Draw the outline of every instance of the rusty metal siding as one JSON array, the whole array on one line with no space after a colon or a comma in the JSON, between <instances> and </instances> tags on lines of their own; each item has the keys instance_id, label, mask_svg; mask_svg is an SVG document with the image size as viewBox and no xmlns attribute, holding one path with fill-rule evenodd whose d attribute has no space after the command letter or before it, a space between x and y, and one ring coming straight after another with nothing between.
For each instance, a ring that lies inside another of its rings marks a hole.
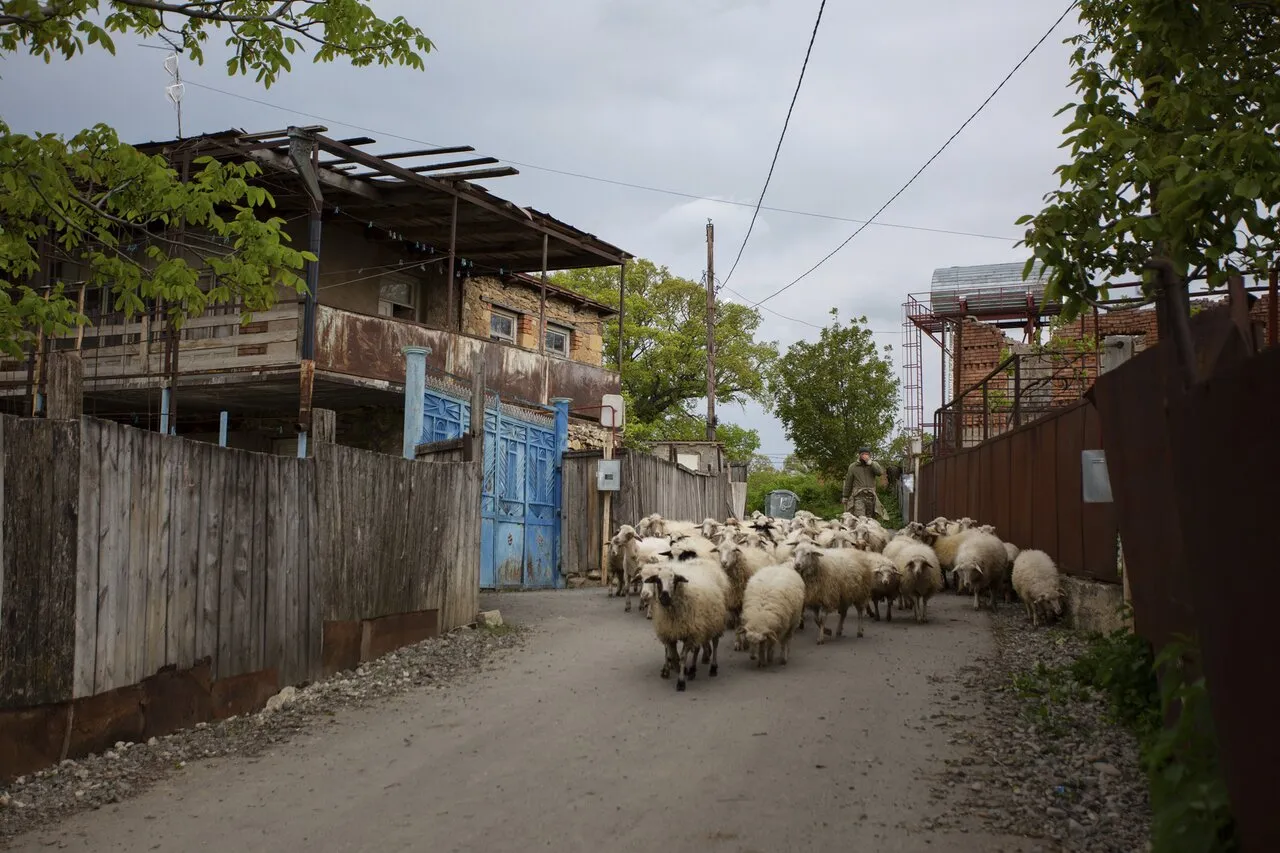
<instances>
[{"instance_id":1,"label":"rusty metal siding","mask_svg":"<svg viewBox=\"0 0 1280 853\"><path fill-rule=\"evenodd\" d=\"M1038 548L1050 554L1065 573L1114 583L1119 582L1115 560L1116 515L1107 505L1084 505L1080 471L1080 450L1101 445L1097 416L1089 402L1082 401L974 447L928 462L921 470L922 494L921 515L926 521L941 514L952 518L968 516L996 527L998 536L1023 548Z\"/></svg>"},{"instance_id":2,"label":"rusty metal siding","mask_svg":"<svg viewBox=\"0 0 1280 853\"><path fill-rule=\"evenodd\" d=\"M1081 524L1083 536L1083 566L1092 572L1098 580L1114 580L1118 575L1118 551L1117 538L1119 526L1115 503L1081 503ZM1082 449L1102 449L1101 426L1097 409L1091 405L1084 407L1084 416Z\"/></svg>"},{"instance_id":3,"label":"rusty metal siding","mask_svg":"<svg viewBox=\"0 0 1280 853\"><path fill-rule=\"evenodd\" d=\"M401 384L404 379L403 346L423 346L431 349L426 361L430 370L450 374L464 382L469 380L473 353L484 353L488 388L509 400L545 405L557 396L572 399L571 408L598 406L603 393L620 393L619 374L583 363L554 358L501 343L487 341L399 320L358 314L321 305L317 317L317 368L328 372Z\"/></svg>"},{"instance_id":4,"label":"rusty metal siding","mask_svg":"<svg viewBox=\"0 0 1280 853\"><path fill-rule=\"evenodd\" d=\"M1083 407L1078 406L1063 413L1057 420L1057 442L1056 491L1058 496L1057 507L1057 561L1061 570L1074 575L1092 574L1084 570L1083 549L1081 451L1083 447Z\"/></svg>"},{"instance_id":5,"label":"rusty metal siding","mask_svg":"<svg viewBox=\"0 0 1280 853\"><path fill-rule=\"evenodd\" d=\"M1275 453L1276 426L1280 421L1280 349L1269 349L1243 363L1224 369L1182 399L1170 402L1167 419L1172 459L1184 461L1202 453L1205 447L1227 446L1234 457L1248 461L1248 475L1238 478L1230 500L1214 499L1222 493L1220 465L1178 465L1173 477L1180 518L1195 518L1195 523L1181 527L1186 564L1196 568L1187 574L1195 600L1194 616L1226 783L1245 850L1280 850L1280 812L1275 809L1273 770L1280 762L1280 739L1274 735L1274 707L1258 695L1259 686L1280 681L1280 661L1272 651L1274 603L1268 594L1275 571L1275 530L1265 522L1280 516L1280 457ZM1251 523L1241 523L1240 506L1248 507Z\"/></svg>"}]
</instances>

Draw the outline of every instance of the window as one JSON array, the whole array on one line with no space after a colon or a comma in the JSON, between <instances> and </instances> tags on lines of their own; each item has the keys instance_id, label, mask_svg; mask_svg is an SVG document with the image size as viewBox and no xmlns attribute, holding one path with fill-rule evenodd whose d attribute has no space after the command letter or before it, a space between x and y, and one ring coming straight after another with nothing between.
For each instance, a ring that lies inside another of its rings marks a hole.
<instances>
[{"instance_id":1,"label":"window","mask_svg":"<svg viewBox=\"0 0 1280 853\"><path fill-rule=\"evenodd\" d=\"M496 308L491 308L490 329L490 338L494 340L502 340L514 343L517 327L517 317L512 313L500 310Z\"/></svg>"},{"instance_id":2,"label":"window","mask_svg":"<svg viewBox=\"0 0 1280 853\"><path fill-rule=\"evenodd\" d=\"M418 289L418 281L410 276L399 273L391 273L381 277L379 289L378 315L416 321L415 295Z\"/></svg>"},{"instance_id":3,"label":"window","mask_svg":"<svg viewBox=\"0 0 1280 853\"><path fill-rule=\"evenodd\" d=\"M568 358L570 351L570 342L571 330L564 327L548 324L545 333L545 350L550 353Z\"/></svg>"}]
</instances>

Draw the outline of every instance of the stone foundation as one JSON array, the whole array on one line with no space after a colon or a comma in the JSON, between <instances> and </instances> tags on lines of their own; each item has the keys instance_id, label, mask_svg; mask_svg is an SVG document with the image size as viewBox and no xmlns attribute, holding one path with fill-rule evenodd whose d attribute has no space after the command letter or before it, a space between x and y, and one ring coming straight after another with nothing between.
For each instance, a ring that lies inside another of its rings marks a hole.
<instances>
[{"instance_id":1,"label":"stone foundation","mask_svg":"<svg viewBox=\"0 0 1280 853\"><path fill-rule=\"evenodd\" d=\"M1107 634L1126 625L1120 610L1124 600L1123 587L1118 584L1111 584L1071 577L1063 575L1060 582L1067 598L1066 624L1079 631Z\"/></svg>"},{"instance_id":2,"label":"stone foundation","mask_svg":"<svg viewBox=\"0 0 1280 853\"><path fill-rule=\"evenodd\" d=\"M610 431L596 423L571 420L568 426L568 449L572 451L589 450L602 450Z\"/></svg>"}]
</instances>

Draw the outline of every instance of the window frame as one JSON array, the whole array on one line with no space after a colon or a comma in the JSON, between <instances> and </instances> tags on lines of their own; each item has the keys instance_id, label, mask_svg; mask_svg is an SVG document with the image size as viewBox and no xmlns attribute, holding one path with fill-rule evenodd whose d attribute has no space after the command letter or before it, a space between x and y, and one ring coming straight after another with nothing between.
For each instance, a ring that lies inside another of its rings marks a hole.
<instances>
[{"instance_id":1,"label":"window frame","mask_svg":"<svg viewBox=\"0 0 1280 853\"><path fill-rule=\"evenodd\" d=\"M515 344L519 329L519 315L514 312L490 305L490 319L489 336L490 340L500 341ZM511 332L509 336L494 332L494 318L502 317L508 319L511 324Z\"/></svg>"},{"instance_id":2,"label":"window frame","mask_svg":"<svg viewBox=\"0 0 1280 853\"><path fill-rule=\"evenodd\" d=\"M569 358L572 347L572 338L573 328L555 323L547 322L544 334L544 351L565 358ZM563 350L552 347L546 337L553 332L562 335L564 339L564 346Z\"/></svg>"}]
</instances>

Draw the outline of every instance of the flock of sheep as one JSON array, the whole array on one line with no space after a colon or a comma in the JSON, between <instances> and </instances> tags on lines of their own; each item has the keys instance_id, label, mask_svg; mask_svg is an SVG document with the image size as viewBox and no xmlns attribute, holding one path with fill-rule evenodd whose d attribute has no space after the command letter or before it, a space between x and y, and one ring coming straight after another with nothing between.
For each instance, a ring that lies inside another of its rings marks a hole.
<instances>
[{"instance_id":1,"label":"flock of sheep","mask_svg":"<svg viewBox=\"0 0 1280 853\"><path fill-rule=\"evenodd\" d=\"M929 598L946 588L973 595L975 610L985 595L992 609L1016 593L1034 626L1062 615L1065 600L1054 561L1041 550L1022 551L997 537L993 528L968 518L912 522L899 531L888 531L873 519L847 513L839 519L823 520L802 510L792 519L776 519L757 512L745 520L677 522L652 514L633 526L623 524L610 542L610 576L617 581L613 594L626 597L625 611L632 611L631 596L638 592L640 609L651 621L666 654L660 676L667 679L675 669L677 691L697 675L699 653L711 676L717 676L719 640L726 630L734 631L734 651L747 650L758 666L787 661L794 632L804 629L806 609L813 614L819 646L833 633L826 622L833 612L840 616L833 635L842 637L849 610L857 616L856 636L862 637L864 615L880 620L880 604L885 604L885 619L891 621L894 607L912 611L916 622L927 623Z\"/></svg>"}]
</instances>

